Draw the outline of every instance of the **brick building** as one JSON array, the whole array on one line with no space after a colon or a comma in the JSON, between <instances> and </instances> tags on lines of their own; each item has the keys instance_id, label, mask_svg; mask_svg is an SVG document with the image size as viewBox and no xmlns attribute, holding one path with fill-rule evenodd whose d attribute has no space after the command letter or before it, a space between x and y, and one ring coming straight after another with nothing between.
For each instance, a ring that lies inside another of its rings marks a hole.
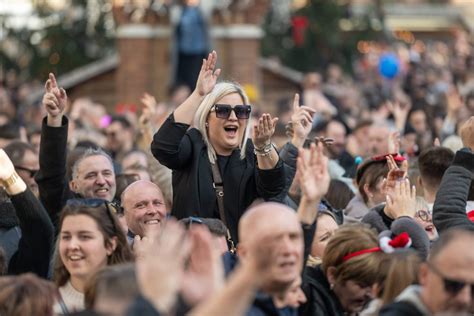
<instances>
[{"instance_id":1,"label":"brick building","mask_svg":"<svg viewBox=\"0 0 474 316\"><path fill-rule=\"evenodd\" d=\"M146 9L137 20L133 13L117 5L114 9L114 17L117 26L116 35L117 54L81 67L58 78L59 84L66 88L70 101L82 97L89 97L96 102L103 104L112 112L115 106L122 104L137 104L145 91L155 96L159 100L165 100L171 83L173 32L168 16ZM264 34L259 26L268 6L268 0L256 0L254 6L234 11L229 17L220 12L215 12L212 17L210 32L214 48L219 54L219 67L223 70L220 78L224 80L234 80L251 89L256 98L253 102L260 105L266 110L275 111L273 105L283 98L287 98L297 92L303 75L276 62L260 58L260 40Z\"/></svg>"}]
</instances>

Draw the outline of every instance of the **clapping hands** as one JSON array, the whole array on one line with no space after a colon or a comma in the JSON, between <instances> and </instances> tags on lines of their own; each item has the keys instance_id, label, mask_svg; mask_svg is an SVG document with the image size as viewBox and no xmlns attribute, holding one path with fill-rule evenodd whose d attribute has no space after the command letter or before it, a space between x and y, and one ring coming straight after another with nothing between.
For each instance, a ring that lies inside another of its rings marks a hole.
<instances>
[{"instance_id":1,"label":"clapping hands","mask_svg":"<svg viewBox=\"0 0 474 316\"><path fill-rule=\"evenodd\" d=\"M255 147L259 149L271 143L271 137L273 136L278 118L273 118L269 113L264 113L259 119L257 123L254 125L252 139Z\"/></svg>"}]
</instances>

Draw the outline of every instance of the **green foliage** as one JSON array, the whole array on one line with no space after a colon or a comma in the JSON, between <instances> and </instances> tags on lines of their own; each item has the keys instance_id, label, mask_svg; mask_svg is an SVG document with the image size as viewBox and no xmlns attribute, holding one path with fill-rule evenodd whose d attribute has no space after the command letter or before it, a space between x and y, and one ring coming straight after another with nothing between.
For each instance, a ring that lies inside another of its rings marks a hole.
<instances>
[{"instance_id":1,"label":"green foliage","mask_svg":"<svg viewBox=\"0 0 474 316\"><path fill-rule=\"evenodd\" d=\"M43 1L36 1L35 5L36 11L34 16L39 22L38 28L6 29L6 40L18 51L13 56L2 50L0 56L5 70L14 69L18 71L23 78L44 80L49 72L55 72L59 75L106 56L114 50L113 28L110 1L105 0L87 1L72 0L69 4L59 11L55 11ZM91 9L94 15L90 15Z\"/></svg>"},{"instance_id":2,"label":"green foliage","mask_svg":"<svg viewBox=\"0 0 474 316\"><path fill-rule=\"evenodd\" d=\"M307 17L309 23L304 36L304 43L300 46L296 46L293 40L291 26L288 22L286 26L278 29L272 28L272 25L274 16L271 10L267 16L264 24L264 28L266 35L262 42L262 54L267 57L274 56L278 57L282 63L297 70L304 72L314 70L322 70L330 63L334 62L343 66L346 70L350 70L353 58L357 55L357 42L361 39L368 40L373 39L377 33L368 27L364 30L352 31L349 32L341 30L340 25L341 19L347 19L346 6L340 5L335 1L323 0L310 0L306 6L297 11L292 13L293 16L302 16ZM370 25L367 20L365 25Z\"/></svg>"}]
</instances>

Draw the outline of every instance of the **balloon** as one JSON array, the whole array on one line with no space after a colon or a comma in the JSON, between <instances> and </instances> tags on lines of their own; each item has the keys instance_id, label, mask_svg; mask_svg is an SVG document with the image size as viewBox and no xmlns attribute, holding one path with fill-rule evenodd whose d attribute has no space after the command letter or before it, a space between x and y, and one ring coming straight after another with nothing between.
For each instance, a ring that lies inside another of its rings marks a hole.
<instances>
[{"instance_id":1,"label":"balloon","mask_svg":"<svg viewBox=\"0 0 474 316\"><path fill-rule=\"evenodd\" d=\"M400 69L400 62L398 58L395 54L391 53L386 53L381 56L379 62L379 73L384 77L388 79L392 79L396 77L399 73Z\"/></svg>"}]
</instances>

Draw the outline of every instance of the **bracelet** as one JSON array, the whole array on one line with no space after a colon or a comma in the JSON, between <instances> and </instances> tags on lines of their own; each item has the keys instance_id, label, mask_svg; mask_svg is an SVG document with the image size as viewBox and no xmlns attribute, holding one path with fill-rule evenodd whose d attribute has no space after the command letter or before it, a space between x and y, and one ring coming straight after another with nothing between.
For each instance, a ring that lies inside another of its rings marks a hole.
<instances>
[{"instance_id":1,"label":"bracelet","mask_svg":"<svg viewBox=\"0 0 474 316\"><path fill-rule=\"evenodd\" d=\"M260 154L266 154L270 152L272 149L273 145L270 141L270 143L264 145L263 147L259 148L255 146L254 147L254 152Z\"/></svg>"},{"instance_id":2,"label":"bracelet","mask_svg":"<svg viewBox=\"0 0 474 316\"><path fill-rule=\"evenodd\" d=\"M266 144L264 148L260 149L258 149L254 148L254 154L258 156L265 157L267 156L272 157L271 154L272 150L274 147L272 143L271 143L267 145Z\"/></svg>"},{"instance_id":3,"label":"bracelet","mask_svg":"<svg viewBox=\"0 0 474 316\"><path fill-rule=\"evenodd\" d=\"M16 183L19 178L19 175L18 175L15 170L10 177L5 180L3 180L3 184L4 183L6 187L9 187Z\"/></svg>"}]
</instances>

